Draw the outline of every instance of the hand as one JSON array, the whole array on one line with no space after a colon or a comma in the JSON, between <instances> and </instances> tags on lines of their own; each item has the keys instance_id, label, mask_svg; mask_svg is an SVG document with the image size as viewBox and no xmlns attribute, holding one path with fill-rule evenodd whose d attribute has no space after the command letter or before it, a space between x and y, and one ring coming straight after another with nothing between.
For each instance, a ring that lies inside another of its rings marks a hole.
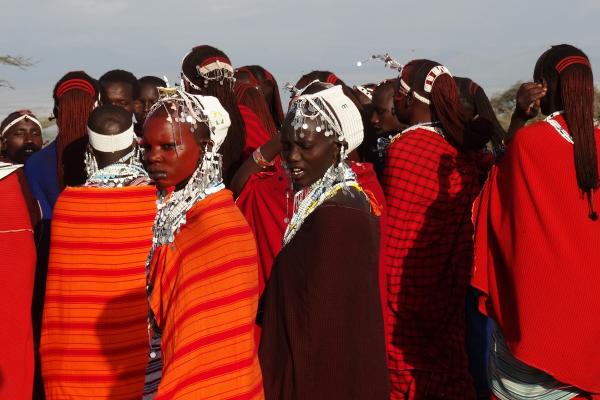
<instances>
[{"instance_id":1,"label":"hand","mask_svg":"<svg viewBox=\"0 0 600 400\"><path fill-rule=\"evenodd\" d=\"M525 119L530 119L538 115L540 108L541 99L546 95L547 91L546 85L532 82L528 82L521 85L516 94L516 101L515 114Z\"/></svg>"}]
</instances>

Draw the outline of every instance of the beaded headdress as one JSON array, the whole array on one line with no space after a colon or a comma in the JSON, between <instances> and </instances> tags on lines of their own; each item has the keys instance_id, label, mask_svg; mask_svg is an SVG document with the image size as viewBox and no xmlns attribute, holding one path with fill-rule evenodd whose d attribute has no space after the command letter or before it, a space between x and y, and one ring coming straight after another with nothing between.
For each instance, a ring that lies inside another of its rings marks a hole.
<instances>
[{"instance_id":1,"label":"beaded headdress","mask_svg":"<svg viewBox=\"0 0 600 400\"><path fill-rule=\"evenodd\" d=\"M452 76L448 68L442 65L433 66L426 76L422 89L427 96L432 91L435 80L439 77L445 74ZM431 101L426 97L420 94L413 88L411 88L409 84L405 82L403 78L401 72L399 79L399 83L401 88L408 94L412 93L412 96L423 103L429 105Z\"/></svg>"},{"instance_id":2,"label":"beaded headdress","mask_svg":"<svg viewBox=\"0 0 600 400\"><path fill-rule=\"evenodd\" d=\"M335 139L343 144L341 154L341 161L346 159L348 154L361 144L364 136L364 130L359 110L353 102L344 94L341 86L337 85L328 88L317 93L304 95L302 90L299 95L292 100L289 112L295 114L291 125L301 139L304 135L303 131L308 128L307 120L319 119L322 124L316 127L316 132L321 133L328 137L335 135Z\"/></svg>"},{"instance_id":3,"label":"beaded headdress","mask_svg":"<svg viewBox=\"0 0 600 400\"><path fill-rule=\"evenodd\" d=\"M235 81L234 75L235 71L228 58L222 57L211 57L204 60L201 64L197 65L195 69L198 77L202 78L204 86L205 87L209 86L209 82L218 82L220 85L229 84L232 88ZM193 88L200 91L203 89L197 85L182 71L181 72L181 80ZM184 61L193 50L192 50L183 59Z\"/></svg>"},{"instance_id":4,"label":"beaded headdress","mask_svg":"<svg viewBox=\"0 0 600 400\"><path fill-rule=\"evenodd\" d=\"M212 193L218 192L224 188L222 176L221 157L218 151L225 139L231 122L229 115L220 103L216 97L190 94L180 89L174 88L159 88L159 99L149 112L148 118L160 108L167 110L167 120L174 127L173 134L182 129L174 129L180 124L189 124L191 133L197 132L198 124L203 124L208 127L211 144L205 148L198 166L186 184L184 188L173 192L169 195L164 191L159 192L159 198L157 202L157 212L153 229L153 250L158 246L163 244L172 243L177 232L186 222L186 214L196 203ZM152 252L149 257L151 260Z\"/></svg>"},{"instance_id":5,"label":"beaded headdress","mask_svg":"<svg viewBox=\"0 0 600 400\"><path fill-rule=\"evenodd\" d=\"M165 88L159 87L159 99L150 110L148 114L148 118L159 109L163 109L167 111L167 121L172 124L177 123L187 123L192 125L191 130L194 133L198 128L198 124L203 124L208 127L212 144L212 151L216 153L225 140L231 121L228 113L224 108L216 97L191 94L177 88Z\"/></svg>"}]
</instances>

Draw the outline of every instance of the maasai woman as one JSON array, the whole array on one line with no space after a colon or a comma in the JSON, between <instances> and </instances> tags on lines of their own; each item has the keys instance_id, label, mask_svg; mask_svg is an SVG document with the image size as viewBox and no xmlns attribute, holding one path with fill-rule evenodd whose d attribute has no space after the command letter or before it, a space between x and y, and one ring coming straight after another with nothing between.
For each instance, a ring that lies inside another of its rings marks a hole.
<instances>
[{"instance_id":1,"label":"maasai woman","mask_svg":"<svg viewBox=\"0 0 600 400\"><path fill-rule=\"evenodd\" d=\"M293 192L290 179L282 165L278 155L281 151L281 143L279 135L273 138L253 152L252 157L246 160L233 179L231 187L235 194L239 195L236 202L249 223L257 239L260 264L260 284L261 292L268 280L275 257L281 249L283 236L293 212ZM350 165L364 191L372 194L376 199L382 213L380 220L381 236L385 234L385 198L372 165L368 163L350 161ZM382 261L380 285L382 289L382 304L385 304L385 272ZM294 86L302 88L304 77ZM342 86L344 93L351 93L349 88ZM335 76L328 71L324 77ZM336 79L337 84L343 85L343 81Z\"/></svg>"},{"instance_id":2,"label":"maasai woman","mask_svg":"<svg viewBox=\"0 0 600 400\"><path fill-rule=\"evenodd\" d=\"M293 100L282 130L283 157L296 189L294 213L284 235L283 248L275 260L273 271L263 296L262 332L260 354L267 399L388 399L388 392L383 325L378 278L379 226L376 207L358 184L355 175L346 163L347 154L359 145L363 136L361 116L352 101L344 95L341 87L315 83Z\"/></svg>"},{"instance_id":3,"label":"maasai woman","mask_svg":"<svg viewBox=\"0 0 600 400\"><path fill-rule=\"evenodd\" d=\"M600 326L598 289L600 282L599 264L600 228L597 211L600 206L600 200L594 196L598 187L598 152L600 148L600 131L594 128L593 113L594 91L591 65L588 58L581 50L569 45L558 45L543 53L535 66L534 81L545 89L540 106L547 118L517 131L504 157L493 170L481 196L476 221L474 285L484 293L482 308L496 323L490 347L489 372L492 392L500 399L545 399L600 398ZM517 107L514 113L524 116L531 111L526 103L524 108Z\"/></svg>"},{"instance_id":4,"label":"maasai woman","mask_svg":"<svg viewBox=\"0 0 600 400\"><path fill-rule=\"evenodd\" d=\"M484 129L476 133L466 124L455 82L446 67L430 60L415 60L405 66L398 81L395 100L396 117L410 126L394 137L387 151L384 185L388 207L388 330L388 350L392 399L474 399L475 392L468 368L465 347L465 304L473 254L471 208L487 169L477 161L484 156L478 151L489 139L491 130L482 118L476 120Z\"/></svg>"},{"instance_id":5,"label":"maasai woman","mask_svg":"<svg viewBox=\"0 0 600 400\"><path fill-rule=\"evenodd\" d=\"M155 219L153 245L147 263L148 283L150 353L146 379L145 398L166 399L258 399L263 397L262 382L254 338L254 327L258 298L258 274L256 244L247 223L233 202L231 192L224 189L221 171L219 150L225 139L231 123L227 112L215 97L195 95L173 89L163 95L148 114L144 128L144 143L146 167L159 188L158 211Z\"/></svg>"},{"instance_id":6,"label":"maasai woman","mask_svg":"<svg viewBox=\"0 0 600 400\"><path fill-rule=\"evenodd\" d=\"M211 46L201 45L193 48L183 59L181 69L182 84L186 92L194 94L213 96L217 98L230 116L231 122L231 128L222 148L224 181L228 186L239 165L249 156L255 148L268 141L271 137L252 110L245 106L237 103L234 91L234 71L231 61L224 52Z\"/></svg>"}]
</instances>

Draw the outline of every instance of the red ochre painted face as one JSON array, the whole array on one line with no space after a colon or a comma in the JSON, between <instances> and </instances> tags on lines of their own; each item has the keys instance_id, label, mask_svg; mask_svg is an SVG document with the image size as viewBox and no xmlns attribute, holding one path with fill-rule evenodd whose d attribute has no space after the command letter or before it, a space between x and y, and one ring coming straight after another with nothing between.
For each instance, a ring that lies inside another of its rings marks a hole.
<instances>
[{"instance_id":1,"label":"red ochre painted face","mask_svg":"<svg viewBox=\"0 0 600 400\"><path fill-rule=\"evenodd\" d=\"M204 131L194 133L190 130L192 126L187 123L172 123L167 120L166 112L156 112L147 119L145 124L142 145L145 151L144 158L146 170L154 181L159 189L165 189L170 187L183 188L198 166L203 154L202 141L208 142L208 139L198 140L198 133L203 137L208 137L208 128L204 125L198 123L198 128Z\"/></svg>"},{"instance_id":2,"label":"red ochre painted face","mask_svg":"<svg viewBox=\"0 0 600 400\"><path fill-rule=\"evenodd\" d=\"M300 131L295 131L291 123L291 119L288 118L282 129L281 141L282 145L282 156L286 163L291 175L292 180L296 188L302 188L307 187L323 177L328 168L336 162L339 156L339 145L334 141L333 136L327 138L322 132L316 132L317 125L321 125L320 119L312 120L308 119L305 121L307 128Z\"/></svg>"}]
</instances>

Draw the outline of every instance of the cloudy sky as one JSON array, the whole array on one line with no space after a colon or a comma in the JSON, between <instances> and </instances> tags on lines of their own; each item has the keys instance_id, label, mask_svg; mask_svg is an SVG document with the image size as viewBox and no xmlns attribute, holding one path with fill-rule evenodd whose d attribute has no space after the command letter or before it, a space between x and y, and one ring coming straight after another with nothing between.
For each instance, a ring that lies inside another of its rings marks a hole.
<instances>
[{"instance_id":1,"label":"cloudy sky","mask_svg":"<svg viewBox=\"0 0 600 400\"><path fill-rule=\"evenodd\" d=\"M280 83L296 80L301 74L314 69L330 69L350 84L383 80L394 75L380 64L370 63L358 69L355 62L372 54L389 52L402 62L415 58L429 58L446 64L456 75L467 76L477 81L491 94L510 86L514 81L530 79L535 60L549 45L566 42L579 46L590 56L597 77L600 71L600 0L432 0L416 1L394 0L228 0L214 1L154 0L136 1L114 0L3 0L0 30L0 54L23 55L37 62L26 71L0 65L0 78L9 80L16 90L0 88L0 118L16 108L29 107L43 116L50 111L52 85L67 71L81 68L96 77L113 68L127 69L138 75L166 75L172 82L177 79L181 58L193 45L210 44L224 50L236 65L261 64L271 71Z\"/></svg>"}]
</instances>

